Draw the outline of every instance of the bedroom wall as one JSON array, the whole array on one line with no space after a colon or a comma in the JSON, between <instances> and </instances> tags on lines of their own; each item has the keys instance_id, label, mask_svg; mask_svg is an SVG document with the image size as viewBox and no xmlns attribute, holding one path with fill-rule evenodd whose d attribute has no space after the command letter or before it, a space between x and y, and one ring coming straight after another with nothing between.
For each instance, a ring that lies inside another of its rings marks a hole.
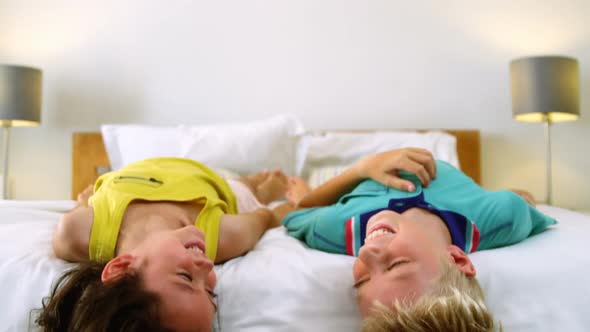
<instances>
[{"instance_id":1,"label":"bedroom wall","mask_svg":"<svg viewBox=\"0 0 590 332\"><path fill-rule=\"evenodd\" d=\"M590 4L587 0L509 1L410 1L302 0L292 1L258 0L222 1L105 0L0 0L0 63L19 63L44 69L44 97L42 126L13 129L10 166L14 199L65 199L70 197L71 155L71 132L97 130L102 123L110 123L193 124L260 119L282 111L297 114L308 128L478 128L482 134L483 183L489 190L510 187L528 188L540 200L544 195L544 146L542 125L518 123L511 119L508 62L515 57L540 54L567 54L580 60L582 88L582 119L553 126L554 197L557 206L590 210L590 157L587 146L590 139L590 35L587 20Z\"/></svg>"}]
</instances>

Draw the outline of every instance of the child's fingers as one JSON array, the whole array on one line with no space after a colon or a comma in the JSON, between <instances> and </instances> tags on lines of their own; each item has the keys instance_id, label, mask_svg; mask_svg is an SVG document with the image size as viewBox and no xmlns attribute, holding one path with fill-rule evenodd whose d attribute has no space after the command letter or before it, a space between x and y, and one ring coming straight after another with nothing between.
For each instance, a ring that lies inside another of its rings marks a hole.
<instances>
[{"instance_id":1,"label":"child's fingers","mask_svg":"<svg viewBox=\"0 0 590 332\"><path fill-rule=\"evenodd\" d=\"M271 176L286 184L289 182L289 179L286 174L283 173L282 170L278 169L274 171Z\"/></svg>"},{"instance_id":2,"label":"child's fingers","mask_svg":"<svg viewBox=\"0 0 590 332\"><path fill-rule=\"evenodd\" d=\"M413 183L411 181L400 178L398 176L392 175L384 175L382 178L378 179L378 183L379 182L386 186L397 189L402 191L413 192L415 191L415 187Z\"/></svg>"},{"instance_id":3,"label":"child's fingers","mask_svg":"<svg viewBox=\"0 0 590 332\"><path fill-rule=\"evenodd\" d=\"M428 186L430 184L431 178L429 173L426 168L422 163L414 161L412 158L409 157L400 161L399 170L407 171L416 175L424 186Z\"/></svg>"},{"instance_id":4,"label":"child's fingers","mask_svg":"<svg viewBox=\"0 0 590 332\"><path fill-rule=\"evenodd\" d=\"M408 156L408 157L418 163L424 167L428 174L430 179L434 179L436 176L436 163L431 154L414 153Z\"/></svg>"}]
</instances>

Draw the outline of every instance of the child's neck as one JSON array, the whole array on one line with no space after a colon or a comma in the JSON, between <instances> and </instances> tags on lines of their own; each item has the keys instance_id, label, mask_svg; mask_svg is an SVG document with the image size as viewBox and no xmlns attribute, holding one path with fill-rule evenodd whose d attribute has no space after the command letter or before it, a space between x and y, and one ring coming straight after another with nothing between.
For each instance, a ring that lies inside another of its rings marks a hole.
<instances>
[{"instance_id":1,"label":"child's neck","mask_svg":"<svg viewBox=\"0 0 590 332\"><path fill-rule=\"evenodd\" d=\"M415 222L419 222L423 225L425 230L433 236L435 240L439 240L441 244L448 245L453 244L451 234L449 230L447 225L441 217L427 210L420 208L412 208L404 212L404 214L411 214L410 218L412 218Z\"/></svg>"},{"instance_id":2,"label":"child's neck","mask_svg":"<svg viewBox=\"0 0 590 332\"><path fill-rule=\"evenodd\" d=\"M433 223L436 231L439 235L442 241L443 241L448 245L453 244L451 234L449 230L447 225L442 218L441 218L437 216L436 215L437 221Z\"/></svg>"}]
</instances>

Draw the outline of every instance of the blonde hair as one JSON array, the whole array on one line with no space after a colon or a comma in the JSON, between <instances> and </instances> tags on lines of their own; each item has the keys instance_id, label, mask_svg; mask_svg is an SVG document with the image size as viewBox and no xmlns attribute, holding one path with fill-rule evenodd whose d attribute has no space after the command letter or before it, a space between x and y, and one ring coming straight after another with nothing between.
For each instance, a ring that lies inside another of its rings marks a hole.
<instances>
[{"instance_id":1,"label":"blonde hair","mask_svg":"<svg viewBox=\"0 0 590 332\"><path fill-rule=\"evenodd\" d=\"M463 332L479 332L502 331L501 325L496 324L484 301L484 293L475 277L467 277L457 268L444 262L442 275L433 285L428 292L420 297L414 302L401 302L397 300L389 307L378 303L371 316L364 320L362 327L362 332L389 332L393 331L430 332L434 331Z\"/></svg>"}]
</instances>

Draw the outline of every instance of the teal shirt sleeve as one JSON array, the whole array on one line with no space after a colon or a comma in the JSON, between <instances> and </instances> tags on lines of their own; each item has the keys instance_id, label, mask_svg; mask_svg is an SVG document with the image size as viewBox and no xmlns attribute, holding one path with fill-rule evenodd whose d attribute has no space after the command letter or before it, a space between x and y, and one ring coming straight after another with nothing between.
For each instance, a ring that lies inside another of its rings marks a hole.
<instances>
[{"instance_id":1,"label":"teal shirt sleeve","mask_svg":"<svg viewBox=\"0 0 590 332\"><path fill-rule=\"evenodd\" d=\"M347 254L344 240L345 236L345 229L343 226L343 221L337 218L330 217L334 212L334 206L328 206L326 207L311 208L293 212L286 216L281 222L286 228L289 235L302 241L312 248L332 253Z\"/></svg>"},{"instance_id":2,"label":"teal shirt sleeve","mask_svg":"<svg viewBox=\"0 0 590 332\"><path fill-rule=\"evenodd\" d=\"M437 161L437 178L427 187L423 188L425 200L441 210L448 210L463 215L478 227L480 234L480 238L477 250L487 249L504 246L516 243L541 232L549 226L557 223L555 219L545 215L529 204L520 196L510 191L505 190L497 191L488 191L474 183L470 178L446 162Z\"/></svg>"}]
</instances>

